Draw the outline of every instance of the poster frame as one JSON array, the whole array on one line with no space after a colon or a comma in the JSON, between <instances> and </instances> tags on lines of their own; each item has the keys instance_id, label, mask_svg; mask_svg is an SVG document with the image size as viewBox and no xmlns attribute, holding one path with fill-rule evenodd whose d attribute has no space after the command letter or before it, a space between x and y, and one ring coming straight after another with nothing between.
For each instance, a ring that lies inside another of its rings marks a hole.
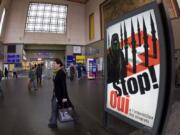
<instances>
[{"instance_id":1,"label":"poster frame","mask_svg":"<svg viewBox=\"0 0 180 135\"><path fill-rule=\"evenodd\" d=\"M153 9L155 13L156 22L157 26L159 42L160 46L160 75L159 90L159 94L155 116L154 123L152 128L135 121L128 118L106 107L107 99L107 47L107 36L105 36L104 58L105 79L104 82L105 93L104 94L104 107L105 113L110 114L120 119L121 120L126 122L135 127L145 130L154 135L158 133L164 132L163 131L163 127L167 122L167 118L166 118L169 114L169 106L171 103L173 92L172 93L174 79L172 78L174 75L173 71L174 67L174 64L172 52L174 46L172 29L169 23L169 18L168 18L163 5L162 3L158 4L156 2L152 2L129 13L114 20L107 24L105 28L105 35L107 35L106 31L108 27L109 27L115 24L124 20L132 17L136 15L144 12L148 10ZM170 83L168 80L170 76L172 80ZM166 31L171 32L166 35L165 34ZM170 44L170 47L168 47L168 44ZM166 38L168 37L169 39Z\"/></svg>"}]
</instances>

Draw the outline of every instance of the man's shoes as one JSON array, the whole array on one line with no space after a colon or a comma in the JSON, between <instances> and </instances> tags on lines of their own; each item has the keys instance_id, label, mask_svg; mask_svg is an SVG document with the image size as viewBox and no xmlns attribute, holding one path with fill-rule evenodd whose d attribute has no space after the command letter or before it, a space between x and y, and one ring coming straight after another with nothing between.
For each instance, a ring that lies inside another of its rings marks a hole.
<instances>
[{"instance_id":1,"label":"man's shoes","mask_svg":"<svg viewBox=\"0 0 180 135\"><path fill-rule=\"evenodd\" d=\"M57 129L57 124L48 124L48 127L52 129Z\"/></svg>"}]
</instances>

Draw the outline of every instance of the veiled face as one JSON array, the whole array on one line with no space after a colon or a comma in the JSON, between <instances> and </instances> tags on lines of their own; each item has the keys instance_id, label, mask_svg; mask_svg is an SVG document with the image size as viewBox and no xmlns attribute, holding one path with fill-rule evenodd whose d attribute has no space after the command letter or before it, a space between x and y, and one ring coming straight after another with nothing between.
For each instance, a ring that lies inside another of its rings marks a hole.
<instances>
[{"instance_id":1,"label":"veiled face","mask_svg":"<svg viewBox=\"0 0 180 135\"><path fill-rule=\"evenodd\" d=\"M119 40L118 33L117 35L116 33L112 35L111 45L112 51L117 51L119 48Z\"/></svg>"},{"instance_id":2,"label":"veiled face","mask_svg":"<svg viewBox=\"0 0 180 135\"><path fill-rule=\"evenodd\" d=\"M114 51L118 50L119 46L118 48L119 43L118 45L118 40L114 40L112 43L112 50Z\"/></svg>"}]
</instances>

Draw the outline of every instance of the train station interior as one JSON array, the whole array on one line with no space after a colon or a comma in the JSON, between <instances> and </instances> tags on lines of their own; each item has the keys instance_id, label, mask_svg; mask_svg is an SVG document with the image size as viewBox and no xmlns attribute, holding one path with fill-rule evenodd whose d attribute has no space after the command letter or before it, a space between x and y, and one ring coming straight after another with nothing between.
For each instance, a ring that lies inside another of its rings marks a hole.
<instances>
[{"instance_id":1,"label":"train station interior","mask_svg":"<svg viewBox=\"0 0 180 135\"><path fill-rule=\"evenodd\" d=\"M106 64L105 55L106 41L110 42L106 34L106 28L111 22L143 6L152 2L163 3L172 29L173 44L173 52L172 57L174 64L173 66L174 78L168 78L169 81L174 80L174 88L171 90L173 94L171 98L171 106L168 106L169 110L165 126L163 130L163 135L180 135L180 131L179 127L180 123L180 37L180 0L0 0L0 75L2 73L0 84L0 89L3 89L0 93L0 135L151 135L147 131L123 120L109 113L106 127L104 124L105 114L105 95ZM55 71L53 71L53 63L56 58L61 59L64 65L63 67L66 74L67 89L69 97L75 108L78 118L77 122L68 122L62 123L58 121L57 128L53 129L48 126L51 113L51 102L53 94L54 84L53 82ZM41 67L41 82L34 81L35 85L34 88L30 88L30 72L33 67ZM74 68L74 75L71 79L71 67ZM82 73L79 76L79 67Z\"/></svg>"}]
</instances>

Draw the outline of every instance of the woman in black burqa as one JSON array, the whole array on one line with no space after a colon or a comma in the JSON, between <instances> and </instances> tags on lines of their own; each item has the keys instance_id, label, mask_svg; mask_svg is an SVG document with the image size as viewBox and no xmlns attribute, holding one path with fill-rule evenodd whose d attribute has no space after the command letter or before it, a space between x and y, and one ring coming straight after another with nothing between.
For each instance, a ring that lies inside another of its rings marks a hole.
<instances>
[{"instance_id":1,"label":"woman in black burqa","mask_svg":"<svg viewBox=\"0 0 180 135\"><path fill-rule=\"evenodd\" d=\"M74 110L74 108L68 96L67 88L66 83L66 76L65 72L63 68L63 64L61 60L59 59L55 59L53 65L53 66L55 73L53 80L54 84L53 96L51 101L51 105L52 109L51 116L48 126L51 128L57 128L58 111L59 108L68 107L72 107Z\"/></svg>"}]
</instances>

